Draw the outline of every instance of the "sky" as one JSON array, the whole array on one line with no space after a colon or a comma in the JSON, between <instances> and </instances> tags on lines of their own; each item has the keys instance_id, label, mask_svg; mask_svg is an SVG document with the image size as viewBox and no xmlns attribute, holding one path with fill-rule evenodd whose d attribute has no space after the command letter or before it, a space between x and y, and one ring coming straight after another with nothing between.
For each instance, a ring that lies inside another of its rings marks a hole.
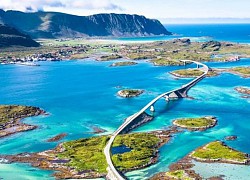
<instances>
[{"instance_id":1,"label":"sky","mask_svg":"<svg viewBox=\"0 0 250 180\"><path fill-rule=\"evenodd\" d=\"M61 12L78 15L89 15L101 13L117 13L136 14L143 15L149 18L162 19L162 20L170 18L250 18L250 0L1 0L0 8L6 10L17 10L29 12L40 11L52 11Z\"/></svg>"}]
</instances>

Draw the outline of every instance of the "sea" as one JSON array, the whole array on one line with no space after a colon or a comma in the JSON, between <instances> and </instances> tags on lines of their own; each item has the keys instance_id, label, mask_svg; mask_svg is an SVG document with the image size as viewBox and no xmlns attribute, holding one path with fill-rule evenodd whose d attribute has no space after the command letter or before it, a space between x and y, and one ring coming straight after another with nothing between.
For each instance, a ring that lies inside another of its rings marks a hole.
<instances>
[{"instance_id":1,"label":"sea","mask_svg":"<svg viewBox=\"0 0 250 180\"><path fill-rule=\"evenodd\" d=\"M181 67L156 67L146 61L138 61L139 65L123 67L108 67L115 61L103 62L98 62L91 59L77 59L68 61L56 62L39 62L40 66L35 67L16 65L0 65L0 104L18 104L36 106L40 107L48 112L50 116L42 116L27 118L22 122L39 126L36 130L16 134L0 139L0 154L16 154L24 152L38 152L54 148L60 142L95 136L91 127L96 126L107 130L106 134L112 133L117 127L123 123L124 119L136 112L158 95L164 92L180 87L192 79L177 79L168 73ZM250 99L243 98L233 88L242 86L250 88L250 80L232 74L224 73L219 76L204 79L191 89L188 94L194 99L180 99L167 104L164 100L157 102L155 107L154 120L135 130L135 132L147 132L155 130L165 129L172 125L172 121L177 118L188 117L195 117L211 115L218 118L218 125L211 129L201 132L192 132L186 131L173 135L169 143L160 148L158 163L142 170L133 171L125 174L130 180L146 180L159 172L168 171L169 165L179 160L193 150L209 142L217 140L223 140L225 136L238 135L237 141L229 141L225 143L236 149L250 154L250 141L249 137L250 127ZM189 37L194 40L199 41L215 40L232 41L238 43L250 43L250 24L228 24L226 25L167 25L167 29L179 35L169 37L123 38L121 40L136 41L156 41L179 37ZM7 180L27 180L54 179L52 175L55 172L37 169L27 164L16 163L7 165L2 162L0 166L0 179ZM239 180L248 180L250 176L250 166L217 164L216 166L198 162L194 169L203 177L208 178L215 175L225 175L224 179ZM211 68L229 68L237 66L250 66L250 59L245 58L240 61L224 63L216 62L205 63ZM126 99L117 96L117 91L124 88L133 88L146 90L144 94L136 98ZM66 138L58 142L47 142L46 140L61 133L67 133Z\"/></svg>"}]
</instances>

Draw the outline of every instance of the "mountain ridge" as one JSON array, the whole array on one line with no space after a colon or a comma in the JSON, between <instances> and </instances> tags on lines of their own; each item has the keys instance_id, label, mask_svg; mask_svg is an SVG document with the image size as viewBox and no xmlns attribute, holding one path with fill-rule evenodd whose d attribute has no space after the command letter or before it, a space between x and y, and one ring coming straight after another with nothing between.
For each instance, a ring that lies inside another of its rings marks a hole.
<instances>
[{"instance_id":1,"label":"mountain ridge","mask_svg":"<svg viewBox=\"0 0 250 180\"><path fill-rule=\"evenodd\" d=\"M125 37L126 36L143 36L166 35L171 35L172 33L166 30L166 29L158 20L154 19L149 19L144 16L138 15L108 13L98 14L87 16L80 16L62 13L60 12L39 12L27 13L19 11L6 11L0 10L0 22L7 24L16 28L23 32L28 34L34 38L58 38L65 37L69 38L80 37L105 36Z\"/></svg>"}]
</instances>

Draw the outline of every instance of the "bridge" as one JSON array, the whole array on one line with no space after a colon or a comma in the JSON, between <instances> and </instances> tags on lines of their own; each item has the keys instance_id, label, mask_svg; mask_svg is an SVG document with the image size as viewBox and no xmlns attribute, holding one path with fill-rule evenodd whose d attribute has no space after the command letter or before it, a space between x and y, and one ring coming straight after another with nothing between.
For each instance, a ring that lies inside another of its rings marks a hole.
<instances>
[{"instance_id":1,"label":"bridge","mask_svg":"<svg viewBox=\"0 0 250 180\"><path fill-rule=\"evenodd\" d=\"M116 180L125 180L126 178L122 173L117 170L113 164L111 157L112 156L111 152L111 148L116 136L122 133L125 133L131 130L131 129L126 128L130 125L141 115L144 113L150 108L150 111L154 111L154 105L159 99L163 98L167 101L172 100L170 99L182 98L187 97L187 94L188 90L200 81L206 76L209 71L209 67L204 64L196 61L188 60L181 60L184 64L185 66L187 62L188 63L194 63L197 65L197 69L202 70L203 74L197 77L190 82L184 85L177 89L175 89L171 91L166 92L158 96L151 101L149 103L136 113L126 119L124 123L114 132L112 134L107 144L104 149L104 152L108 166L107 171L108 171L107 178L107 179Z\"/></svg>"}]
</instances>

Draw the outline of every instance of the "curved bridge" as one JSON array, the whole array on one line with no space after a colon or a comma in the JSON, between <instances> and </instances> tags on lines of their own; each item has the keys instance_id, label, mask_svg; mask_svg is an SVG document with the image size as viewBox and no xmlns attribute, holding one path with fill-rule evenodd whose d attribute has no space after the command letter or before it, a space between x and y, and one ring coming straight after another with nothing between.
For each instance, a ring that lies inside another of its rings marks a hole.
<instances>
[{"instance_id":1,"label":"curved bridge","mask_svg":"<svg viewBox=\"0 0 250 180\"><path fill-rule=\"evenodd\" d=\"M175 89L171 91L166 92L158 96L151 101L139 111L126 119L126 120L111 136L105 148L104 147L104 152L108 165L108 169L107 167L108 172L107 179L116 180L124 180L126 179L121 172L118 171L113 164L111 157L111 148L114 140L118 134L125 133L129 131L131 129L127 129L128 126L133 123L133 121L141 115L148 109L150 108L151 111L154 111L154 106L153 106L159 99L164 98L168 101L171 99L176 98L182 98L187 97L187 91L206 76L209 71L209 68L205 64L198 62L190 60L181 60L184 64L189 63L194 63L197 65L197 69L198 69L204 72L201 76L199 76L188 83L177 89Z\"/></svg>"}]
</instances>

